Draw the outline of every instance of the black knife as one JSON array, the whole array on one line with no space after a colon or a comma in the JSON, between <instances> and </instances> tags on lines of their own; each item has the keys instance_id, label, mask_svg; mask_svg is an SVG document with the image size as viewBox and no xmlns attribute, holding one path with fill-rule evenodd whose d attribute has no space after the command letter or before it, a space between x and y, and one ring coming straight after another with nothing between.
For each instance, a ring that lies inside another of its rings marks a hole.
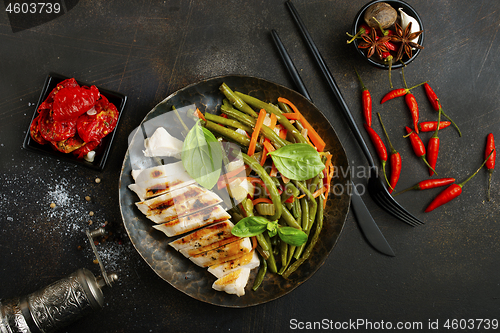
<instances>
[{"instance_id":1,"label":"black knife","mask_svg":"<svg viewBox=\"0 0 500 333\"><path fill-rule=\"evenodd\" d=\"M356 189L356 186L351 182L352 186L351 203L352 201L353 210L360 228L368 242L371 245L380 252L389 256L396 256L368 210ZM273 29L271 32L273 39L277 47L281 57L298 91L312 102L312 100L294 64L276 31Z\"/></svg>"}]
</instances>

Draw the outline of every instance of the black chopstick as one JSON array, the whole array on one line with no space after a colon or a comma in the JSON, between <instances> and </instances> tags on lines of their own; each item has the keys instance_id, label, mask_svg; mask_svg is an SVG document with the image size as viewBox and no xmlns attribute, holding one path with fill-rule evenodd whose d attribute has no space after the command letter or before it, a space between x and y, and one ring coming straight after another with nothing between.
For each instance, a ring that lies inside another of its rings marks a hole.
<instances>
[{"instance_id":1,"label":"black chopstick","mask_svg":"<svg viewBox=\"0 0 500 333\"><path fill-rule=\"evenodd\" d=\"M271 32L274 41L277 47L281 57L297 89L301 94L312 102L312 100L295 66L286 49L280 39L276 30L272 29Z\"/></svg>"},{"instance_id":2,"label":"black chopstick","mask_svg":"<svg viewBox=\"0 0 500 333\"><path fill-rule=\"evenodd\" d=\"M356 133L355 138L356 138L371 166L375 165L374 161L365 142L364 141L358 127L357 126L341 93L329 69L306 28L292 2L286 0L286 4L299 28L305 40L317 63L320 67L322 73L327 81L328 84L338 101L352 131Z\"/></svg>"}]
</instances>

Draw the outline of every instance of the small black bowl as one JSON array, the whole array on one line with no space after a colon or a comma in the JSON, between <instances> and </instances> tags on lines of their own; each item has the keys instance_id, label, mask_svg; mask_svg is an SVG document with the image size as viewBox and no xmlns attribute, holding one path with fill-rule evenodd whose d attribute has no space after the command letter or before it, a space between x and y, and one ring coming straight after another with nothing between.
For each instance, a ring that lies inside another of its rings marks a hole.
<instances>
[{"instance_id":1,"label":"small black bowl","mask_svg":"<svg viewBox=\"0 0 500 333\"><path fill-rule=\"evenodd\" d=\"M420 26L420 30L424 30L423 24L421 19L417 12L408 4L406 2L399 0L375 0L368 3L360 9L356 16L352 26L352 35L356 34L361 24L365 22L363 17L366 9L372 5L380 2L384 2L390 5L398 11L398 21L400 16L398 9L402 8L405 13L416 19ZM378 68L385 69L389 69L389 64L383 62L373 57L368 59L366 56L365 50L357 47L362 39L355 39L352 44L353 44L358 54L370 64ZM393 69L402 67L411 63L419 54L423 50L419 49L414 50L411 58L405 55L403 57L402 62L393 62L392 67ZM424 37L425 31L423 31L419 37L418 44L423 46Z\"/></svg>"},{"instance_id":2,"label":"small black bowl","mask_svg":"<svg viewBox=\"0 0 500 333\"><path fill-rule=\"evenodd\" d=\"M35 152L79 165L81 165L92 169L101 171L105 166L120 119L123 113L127 99L125 95L99 87L97 87L100 93L107 98L110 103L114 104L119 112L117 123L113 131L103 138L100 145L95 149L96 154L93 162L89 162L83 159L77 159L72 153L64 153L57 151L49 144L42 145L34 141L30 135L30 128L28 128L22 148ZM32 118L30 123L31 124L38 114L38 109L40 105L47 97L52 90L61 82L70 78L65 76L50 72L47 76ZM76 80L80 86L92 86L90 84Z\"/></svg>"}]
</instances>

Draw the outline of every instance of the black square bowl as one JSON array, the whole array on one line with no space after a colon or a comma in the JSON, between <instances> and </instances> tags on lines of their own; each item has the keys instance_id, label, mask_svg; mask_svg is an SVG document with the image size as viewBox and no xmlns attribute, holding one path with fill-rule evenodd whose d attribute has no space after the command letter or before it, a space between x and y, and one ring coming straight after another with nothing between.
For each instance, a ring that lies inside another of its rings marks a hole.
<instances>
[{"instance_id":1,"label":"black square bowl","mask_svg":"<svg viewBox=\"0 0 500 333\"><path fill-rule=\"evenodd\" d=\"M101 144L96 149L96 154L93 162L89 162L83 159L77 159L72 153L64 153L57 151L49 144L42 145L36 142L31 138L29 126L22 148L35 152L86 167L96 170L103 170L107 160L114 138L116 132L128 97L120 93L97 87L100 93L106 97L110 103L114 104L119 112L117 123L113 131L103 138ZM70 78L65 76L54 73L49 73L46 79L37 104L32 118L30 123L31 124L38 114L38 109L40 105L47 97L52 90L61 82ZM76 80L80 86L92 86L90 84Z\"/></svg>"}]
</instances>

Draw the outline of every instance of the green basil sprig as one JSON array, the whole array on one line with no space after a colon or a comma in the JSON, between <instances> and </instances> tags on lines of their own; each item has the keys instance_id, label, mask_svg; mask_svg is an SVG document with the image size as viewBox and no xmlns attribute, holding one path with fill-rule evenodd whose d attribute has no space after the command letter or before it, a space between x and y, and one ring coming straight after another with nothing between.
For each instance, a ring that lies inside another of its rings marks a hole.
<instances>
[{"instance_id":1,"label":"green basil sprig","mask_svg":"<svg viewBox=\"0 0 500 333\"><path fill-rule=\"evenodd\" d=\"M249 216L240 220L232 229L232 234L238 237L248 237L255 236L264 232L267 230L270 237L274 236L277 234L280 238L284 242L294 246L299 246L305 243L308 237L304 231L287 226L280 226L277 221L272 221L260 216Z\"/></svg>"},{"instance_id":2,"label":"green basil sprig","mask_svg":"<svg viewBox=\"0 0 500 333\"><path fill-rule=\"evenodd\" d=\"M208 189L212 189L217 182L221 172L222 158L223 158L220 144L212 133L207 129L201 126L199 120L188 133L183 144L181 158L184 167L190 176L196 180L199 184Z\"/></svg>"},{"instance_id":3,"label":"green basil sprig","mask_svg":"<svg viewBox=\"0 0 500 333\"><path fill-rule=\"evenodd\" d=\"M300 181L310 179L314 177L325 168L324 162L322 163L320 155L311 145L304 143L294 143L296 144L287 145L269 153L278 171L287 178Z\"/></svg>"}]
</instances>

